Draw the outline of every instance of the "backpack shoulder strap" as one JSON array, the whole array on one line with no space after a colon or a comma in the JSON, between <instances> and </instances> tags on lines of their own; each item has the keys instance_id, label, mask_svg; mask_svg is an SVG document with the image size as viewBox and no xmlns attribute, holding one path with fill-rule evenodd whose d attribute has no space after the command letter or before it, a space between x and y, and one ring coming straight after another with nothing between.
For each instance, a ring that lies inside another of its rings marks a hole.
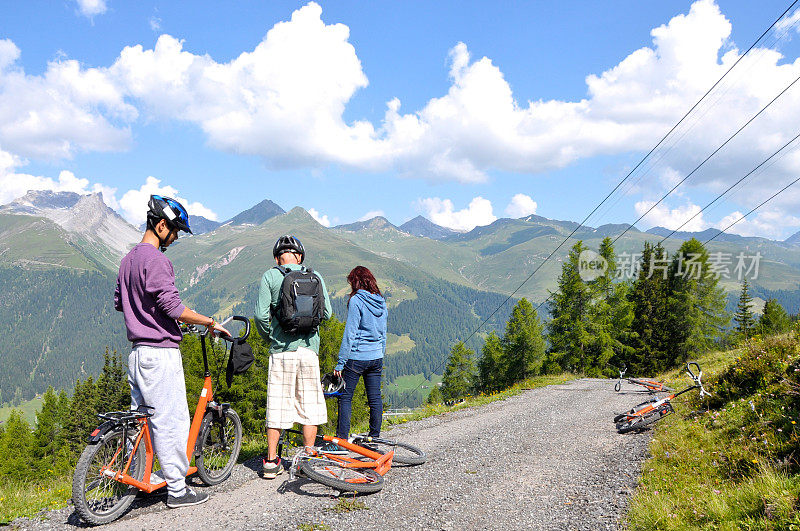
<instances>
[{"instance_id":1,"label":"backpack shoulder strap","mask_svg":"<svg viewBox=\"0 0 800 531\"><path fill-rule=\"evenodd\" d=\"M290 270L281 265L277 265L272 268L275 269L276 269L285 277Z\"/></svg>"}]
</instances>

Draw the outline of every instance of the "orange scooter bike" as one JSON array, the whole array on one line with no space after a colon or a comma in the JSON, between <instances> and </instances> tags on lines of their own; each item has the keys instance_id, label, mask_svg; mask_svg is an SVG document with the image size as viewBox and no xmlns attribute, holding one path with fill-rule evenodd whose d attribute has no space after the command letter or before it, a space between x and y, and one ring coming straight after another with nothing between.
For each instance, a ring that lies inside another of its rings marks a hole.
<instances>
[{"instance_id":1,"label":"orange scooter bike","mask_svg":"<svg viewBox=\"0 0 800 531\"><path fill-rule=\"evenodd\" d=\"M80 457L73 477L72 498L76 511L85 522L96 525L112 522L121 516L133 502L138 492L150 493L166 486L166 482L153 467L155 455L148 423L154 409L143 404L138 410L109 412L97 415L105 421L90 434L87 445ZM214 485L226 480L230 475L240 452L242 441L242 425L238 414L226 403L217 403L214 398L206 348L207 330L200 335L204 367L204 383L191 425L187 446L187 456L196 463L188 469L187 476L196 473L205 484ZM250 331L249 319L241 316L233 316L223 321L222 326L232 320L244 322L246 334L238 340L246 339ZM197 328L190 325L187 330L197 333ZM234 337L220 336L233 343Z\"/></svg>"},{"instance_id":2,"label":"orange scooter bike","mask_svg":"<svg viewBox=\"0 0 800 531\"><path fill-rule=\"evenodd\" d=\"M628 367L623 367L622 369L619 369L619 379L614 388L616 392L620 392L623 380L635 385L643 387L650 393L661 392L670 392L673 390L663 384L665 383L649 379L624 377Z\"/></svg>"},{"instance_id":3,"label":"orange scooter bike","mask_svg":"<svg viewBox=\"0 0 800 531\"><path fill-rule=\"evenodd\" d=\"M627 412L615 416L613 421L619 434L626 433L644 428L668 415L674 411L671 401L678 396L695 389L699 389L701 397L712 394L704 389L701 379L702 375L702 370L697 362L689 362L686 367L688 375L692 378L694 384L679 392L671 394L663 398L644 402L634 407ZM693 365L696 369L697 373L692 370Z\"/></svg>"}]
</instances>

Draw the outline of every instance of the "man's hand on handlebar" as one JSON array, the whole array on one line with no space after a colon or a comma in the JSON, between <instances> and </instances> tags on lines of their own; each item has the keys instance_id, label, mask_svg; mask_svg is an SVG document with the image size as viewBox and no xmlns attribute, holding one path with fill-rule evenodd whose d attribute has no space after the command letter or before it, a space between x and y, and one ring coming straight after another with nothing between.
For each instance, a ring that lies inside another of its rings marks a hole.
<instances>
[{"instance_id":1,"label":"man's hand on handlebar","mask_svg":"<svg viewBox=\"0 0 800 531\"><path fill-rule=\"evenodd\" d=\"M207 325L207 329L206 333L215 334L226 336L230 337L231 335L229 331L218 323L212 319L211 323Z\"/></svg>"}]
</instances>

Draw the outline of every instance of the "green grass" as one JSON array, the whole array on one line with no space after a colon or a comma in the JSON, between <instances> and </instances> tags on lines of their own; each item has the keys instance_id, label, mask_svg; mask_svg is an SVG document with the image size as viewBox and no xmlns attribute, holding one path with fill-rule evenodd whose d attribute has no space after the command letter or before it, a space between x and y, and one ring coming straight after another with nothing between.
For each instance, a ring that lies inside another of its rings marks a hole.
<instances>
[{"instance_id":1,"label":"green grass","mask_svg":"<svg viewBox=\"0 0 800 531\"><path fill-rule=\"evenodd\" d=\"M41 408L42 402L41 398L38 397L31 400L25 401L17 406L3 405L0 409L0 422L6 422L12 411L16 409L22 413L23 418L27 421L31 428L35 428L36 415Z\"/></svg>"},{"instance_id":2,"label":"green grass","mask_svg":"<svg viewBox=\"0 0 800 531\"><path fill-rule=\"evenodd\" d=\"M442 381L442 376L433 374L430 380L426 379L423 374L420 374L400 376L386 386L392 386L401 392L405 392L420 388L429 388Z\"/></svg>"},{"instance_id":3,"label":"green grass","mask_svg":"<svg viewBox=\"0 0 800 531\"><path fill-rule=\"evenodd\" d=\"M66 507L71 496L71 477L54 477L46 480L34 481L21 481L5 479L0 483L0 525L8 524L16 518L25 516L29 517L43 510L51 510Z\"/></svg>"},{"instance_id":4,"label":"green grass","mask_svg":"<svg viewBox=\"0 0 800 531\"><path fill-rule=\"evenodd\" d=\"M797 458L800 448L800 412L797 407L797 391L785 383L795 378L793 366L800 369L800 351L797 339L792 336L755 342L750 347L711 353L699 359L706 386L715 396L701 402L694 391L675 400L676 412L657 424L650 446L651 458L644 462L641 480L625 519L630 530L732 529L800 529L800 476ZM677 389L682 389L691 382L674 371L665 375L667 382Z\"/></svg>"},{"instance_id":5,"label":"green grass","mask_svg":"<svg viewBox=\"0 0 800 531\"><path fill-rule=\"evenodd\" d=\"M410 338L409 334L397 335L388 332L387 337L386 354L391 355L400 352L406 352L411 350L417 344Z\"/></svg>"}]
</instances>

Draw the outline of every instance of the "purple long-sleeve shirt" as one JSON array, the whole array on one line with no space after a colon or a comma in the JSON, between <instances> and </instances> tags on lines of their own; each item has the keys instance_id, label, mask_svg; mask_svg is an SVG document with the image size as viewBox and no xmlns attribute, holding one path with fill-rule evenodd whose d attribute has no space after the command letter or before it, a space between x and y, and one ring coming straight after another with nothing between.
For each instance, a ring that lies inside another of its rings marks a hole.
<instances>
[{"instance_id":1,"label":"purple long-sleeve shirt","mask_svg":"<svg viewBox=\"0 0 800 531\"><path fill-rule=\"evenodd\" d=\"M139 243L121 261L114 297L116 311L123 312L128 338L134 345L144 345L164 347L177 347L182 337L177 320L185 308L175 284L174 270L171 261L153 245L146 243Z\"/></svg>"}]
</instances>

